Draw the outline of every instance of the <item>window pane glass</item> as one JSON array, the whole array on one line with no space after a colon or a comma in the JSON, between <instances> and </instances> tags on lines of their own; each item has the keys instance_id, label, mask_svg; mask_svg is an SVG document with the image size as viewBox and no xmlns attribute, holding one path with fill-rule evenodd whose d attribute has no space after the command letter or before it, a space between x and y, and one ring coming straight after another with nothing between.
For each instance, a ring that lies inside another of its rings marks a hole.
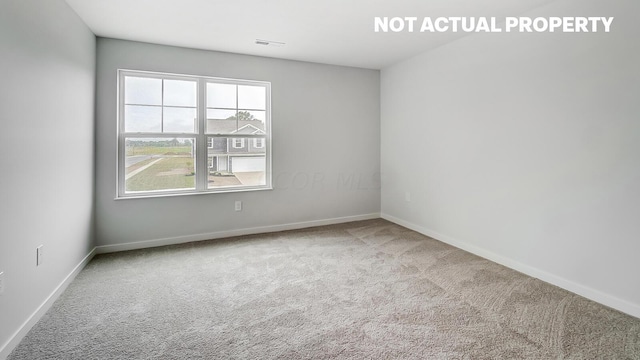
<instances>
[{"instance_id":1,"label":"window pane glass","mask_svg":"<svg viewBox=\"0 0 640 360\"><path fill-rule=\"evenodd\" d=\"M212 134L230 134L237 130L236 111L234 110L211 109L207 109L207 118L206 125L207 133Z\"/></svg>"},{"instance_id":2,"label":"window pane glass","mask_svg":"<svg viewBox=\"0 0 640 360\"><path fill-rule=\"evenodd\" d=\"M240 111L236 114L235 112L230 110L208 109L207 126L207 134L264 134L265 132L264 118L266 117L266 112L260 111Z\"/></svg>"},{"instance_id":3,"label":"window pane glass","mask_svg":"<svg viewBox=\"0 0 640 360\"><path fill-rule=\"evenodd\" d=\"M162 105L162 80L160 79L145 78L139 77L131 77L127 76L125 79L125 104L156 105Z\"/></svg>"},{"instance_id":4,"label":"window pane glass","mask_svg":"<svg viewBox=\"0 0 640 360\"><path fill-rule=\"evenodd\" d=\"M208 184L208 189L239 186L260 186L266 184L266 166L265 147L256 147L253 138L211 137L208 140L208 165L209 169Z\"/></svg>"},{"instance_id":5,"label":"window pane glass","mask_svg":"<svg viewBox=\"0 0 640 360\"><path fill-rule=\"evenodd\" d=\"M266 110L266 88L261 86L254 86L238 85L238 109L243 109Z\"/></svg>"},{"instance_id":6,"label":"window pane glass","mask_svg":"<svg viewBox=\"0 0 640 360\"><path fill-rule=\"evenodd\" d=\"M124 116L125 132L160 132L162 123L162 107L156 106L142 106L126 105L125 107Z\"/></svg>"},{"instance_id":7,"label":"window pane glass","mask_svg":"<svg viewBox=\"0 0 640 360\"><path fill-rule=\"evenodd\" d=\"M231 108L235 109L237 105L236 100L236 85L226 84L211 83L207 83L207 107L214 108Z\"/></svg>"},{"instance_id":8,"label":"window pane glass","mask_svg":"<svg viewBox=\"0 0 640 360\"><path fill-rule=\"evenodd\" d=\"M126 138L125 143L125 186L126 192L137 192L182 189L195 189L195 154L195 138L153 138Z\"/></svg>"},{"instance_id":9,"label":"window pane glass","mask_svg":"<svg viewBox=\"0 0 640 360\"><path fill-rule=\"evenodd\" d=\"M235 120L236 115L236 111L234 110L216 109L207 109L207 119L216 120L224 120L226 119L231 120Z\"/></svg>"},{"instance_id":10,"label":"window pane glass","mask_svg":"<svg viewBox=\"0 0 640 360\"><path fill-rule=\"evenodd\" d=\"M258 120L262 122L264 122L266 119L266 111L244 111L240 110L240 112L245 112L249 115L251 120Z\"/></svg>"},{"instance_id":11,"label":"window pane glass","mask_svg":"<svg viewBox=\"0 0 640 360\"><path fill-rule=\"evenodd\" d=\"M242 116L243 112L239 112L238 130L233 133L236 134L245 134L258 135L265 134L265 129L264 122L259 121L252 117L247 120L247 117Z\"/></svg>"},{"instance_id":12,"label":"window pane glass","mask_svg":"<svg viewBox=\"0 0 640 360\"><path fill-rule=\"evenodd\" d=\"M163 132L195 132L197 119L196 110L195 108L178 108L164 107L164 121Z\"/></svg>"},{"instance_id":13,"label":"window pane glass","mask_svg":"<svg viewBox=\"0 0 640 360\"><path fill-rule=\"evenodd\" d=\"M170 80L164 80L164 106L179 106L194 107L196 106L197 92L197 83L194 81Z\"/></svg>"}]
</instances>

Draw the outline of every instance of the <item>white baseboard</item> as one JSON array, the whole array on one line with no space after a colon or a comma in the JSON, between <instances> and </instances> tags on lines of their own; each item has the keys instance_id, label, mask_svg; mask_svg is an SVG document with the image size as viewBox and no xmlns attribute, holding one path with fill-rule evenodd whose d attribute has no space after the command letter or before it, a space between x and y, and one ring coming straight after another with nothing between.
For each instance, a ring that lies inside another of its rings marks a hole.
<instances>
[{"instance_id":1,"label":"white baseboard","mask_svg":"<svg viewBox=\"0 0 640 360\"><path fill-rule=\"evenodd\" d=\"M10 338L7 342L0 347L0 359L6 359L16 346L18 345L31 329L51 307L54 303L85 266L89 263L96 253L96 249L94 247L82 260L65 278L47 298L31 315Z\"/></svg>"},{"instance_id":2,"label":"white baseboard","mask_svg":"<svg viewBox=\"0 0 640 360\"><path fill-rule=\"evenodd\" d=\"M406 221L387 214L381 213L382 218L440 241L489 260L564 289L596 302L640 319L640 305L632 303L627 301L566 279L539 269L491 252L471 244L439 233L421 226Z\"/></svg>"},{"instance_id":3,"label":"white baseboard","mask_svg":"<svg viewBox=\"0 0 640 360\"><path fill-rule=\"evenodd\" d=\"M233 230L215 232L198 234L142 241L119 244L96 246L96 253L99 254L140 249L185 243L199 241L232 237L237 236L249 235L282 231L293 230L319 226L329 225L380 218L380 213L367 214L326 219L276 225L265 226Z\"/></svg>"}]
</instances>

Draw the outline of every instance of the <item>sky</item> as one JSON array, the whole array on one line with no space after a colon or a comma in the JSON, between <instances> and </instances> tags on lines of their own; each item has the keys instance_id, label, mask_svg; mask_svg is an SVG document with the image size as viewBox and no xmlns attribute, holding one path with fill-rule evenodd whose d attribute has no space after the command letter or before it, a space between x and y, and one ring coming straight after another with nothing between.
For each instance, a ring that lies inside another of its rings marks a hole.
<instances>
[{"instance_id":1,"label":"sky","mask_svg":"<svg viewBox=\"0 0 640 360\"><path fill-rule=\"evenodd\" d=\"M125 107L124 111L125 123L125 132L195 132L197 122L197 82L188 80L173 80L125 76ZM225 119L235 115L237 110L250 112L255 118L264 122L266 118L266 88L259 86L242 85L215 83L207 83L206 92L207 119Z\"/></svg>"}]
</instances>

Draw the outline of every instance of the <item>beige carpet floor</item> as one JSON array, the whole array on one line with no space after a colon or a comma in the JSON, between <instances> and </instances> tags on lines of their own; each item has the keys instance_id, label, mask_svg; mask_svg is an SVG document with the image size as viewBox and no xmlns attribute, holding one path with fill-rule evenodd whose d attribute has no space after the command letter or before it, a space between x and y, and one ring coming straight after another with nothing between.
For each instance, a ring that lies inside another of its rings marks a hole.
<instances>
[{"instance_id":1,"label":"beige carpet floor","mask_svg":"<svg viewBox=\"0 0 640 360\"><path fill-rule=\"evenodd\" d=\"M373 220L339 225L103 255L94 258L10 356L12 360L23 359L405 359L640 359L640 320L383 220Z\"/></svg>"}]
</instances>

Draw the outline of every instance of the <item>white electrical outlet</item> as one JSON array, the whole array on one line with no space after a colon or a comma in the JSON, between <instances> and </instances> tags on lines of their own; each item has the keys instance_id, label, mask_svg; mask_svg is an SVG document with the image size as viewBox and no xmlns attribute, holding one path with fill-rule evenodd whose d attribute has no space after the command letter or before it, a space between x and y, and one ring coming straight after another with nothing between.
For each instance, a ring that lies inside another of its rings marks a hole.
<instances>
[{"instance_id":1,"label":"white electrical outlet","mask_svg":"<svg viewBox=\"0 0 640 360\"><path fill-rule=\"evenodd\" d=\"M43 245L41 245L37 247L37 261L36 265L39 266L43 263Z\"/></svg>"},{"instance_id":2,"label":"white electrical outlet","mask_svg":"<svg viewBox=\"0 0 640 360\"><path fill-rule=\"evenodd\" d=\"M5 285L5 281L4 272L0 272L0 294L1 296L4 292Z\"/></svg>"},{"instance_id":3,"label":"white electrical outlet","mask_svg":"<svg viewBox=\"0 0 640 360\"><path fill-rule=\"evenodd\" d=\"M242 211L242 201L235 201L235 211Z\"/></svg>"}]
</instances>

